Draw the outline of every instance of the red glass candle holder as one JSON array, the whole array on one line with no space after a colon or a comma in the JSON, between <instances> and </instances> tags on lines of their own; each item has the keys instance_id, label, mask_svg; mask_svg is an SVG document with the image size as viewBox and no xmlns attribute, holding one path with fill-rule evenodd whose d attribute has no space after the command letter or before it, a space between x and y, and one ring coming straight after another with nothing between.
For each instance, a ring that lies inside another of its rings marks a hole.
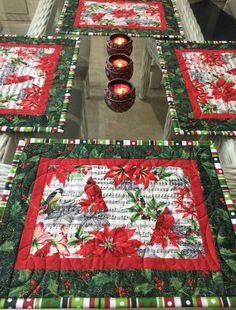
<instances>
[{"instance_id":1,"label":"red glass candle holder","mask_svg":"<svg viewBox=\"0 0 236 310\"><path fill-rule=\"evenodd\" d=\"M128 80L132 77L133 73L133 62L127 55L121 54L114 54L116 55L111 55L107 61L106 62L105 72L108 79L110 80L118 78L120 78Z\"/></svg>"},{"instance_id":2,"label":"red glass candle holder","mask_svg":"<svg viewBox=\"0 0 236 310\"><path fill-rule=\"evenodd\" d=\"M133 46L133 42L131 38L128 35L124 34L112 34L109 38L107 42L107 51L109 55L118 54L125 54L129 56L132 52Z\"/></svg>"},{"instance_id":3,"label":"red glass candle holder","mask_svg":"<svg viewBox=\"0 0 236 310\"><path fill-rule=\"evenodd\" d=\"M135 99L135 89L132 84L128 81L124 79L115 79L110 81L104 91L104 98L107 105L110 109L116 112L124 112L130 109L134 103Z\"/></svg>"}]
</instances>

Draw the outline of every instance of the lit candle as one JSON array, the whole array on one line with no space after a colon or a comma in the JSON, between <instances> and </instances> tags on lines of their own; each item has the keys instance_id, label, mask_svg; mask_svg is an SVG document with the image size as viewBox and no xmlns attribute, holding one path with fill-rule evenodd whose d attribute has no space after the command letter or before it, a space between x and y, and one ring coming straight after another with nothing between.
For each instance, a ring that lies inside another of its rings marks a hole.
<instances>
[{"instance_id":1,"label":"lit candle","mask_svg":"<svg viewBox=\"0 0 236 310\"><path fill-rule=\"evenodd\" d=\"M113 87L113 92L120 95L123 95L129 92L131 88L130 87L129 85L120 83L121 84L115 84Z\"/></svg>"},{"instance_id":2,"label":"lit candle","mask_svg":"<svg viewBox=\"0 0 236 310\"><path fill-rule=\"evenodd\" d=\"M128 65L128 61L127 61L123 59L119 59L121 58L117 59L116 58L113 62L112 60L112 64L117 67L124 67Z\"/></svg>"},{"instance_id":3,"label":"lit candle","mask_svg":"<svg viewBox=\"0 0 236 310\"><path fill-rule=\"evenodd\" d=\"M121 36L118 36L114 38L113 41L115 43L119 45L121 45L127 42L127 39L126 38Z\"/></svg>"}]
</instances>

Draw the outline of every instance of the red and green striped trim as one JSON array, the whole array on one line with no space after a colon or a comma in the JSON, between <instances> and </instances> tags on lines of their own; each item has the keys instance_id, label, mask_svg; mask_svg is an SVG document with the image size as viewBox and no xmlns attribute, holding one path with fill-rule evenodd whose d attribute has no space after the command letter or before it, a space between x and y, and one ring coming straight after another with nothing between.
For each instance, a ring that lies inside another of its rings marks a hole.
<instances>
[{"instance_id":1,"label":"red and green striped trim","mask_svg":"<svg viewBox=\"0 0 236 310\"><path fill-rule=\"evenodd\" d=\"M41 309L42 308L102 308L100 309L111 308L160 308L183 307L215 307L219 308L228 307L232 307L232 308L236 306L236 297L195 297L185 298L175 297L171 297L129 298L112 298L108 297L102 298L93 298L75 297L71 298L59 297L52 298L16 298L0 299L0 308L6 309L9 308L15 309L30 308L36 309L37 308Z\"/></svg>"}]
</instances>

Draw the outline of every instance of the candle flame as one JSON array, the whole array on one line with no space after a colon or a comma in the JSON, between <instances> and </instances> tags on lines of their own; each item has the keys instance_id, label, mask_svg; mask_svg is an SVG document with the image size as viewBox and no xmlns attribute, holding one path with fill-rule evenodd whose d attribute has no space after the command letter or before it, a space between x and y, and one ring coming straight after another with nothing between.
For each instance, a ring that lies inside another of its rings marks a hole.
<instances>
[{"instance_id":1,"label":"candle flame","mask_svg":"<svg viewBox=\"0 0 236 310\"><path fill-rule=\"evenodd\" d=\"M124 67L128 65L128 62L126 60L120 59L116 59L111 63L117 67Z\"/></svg>"},{"instance_id":2,"label":"candle flame","mask_svg":"<svg viewBox=\"0 0 236 310\"><path fill-rule=\"evenodd\" d=\"M126 38L122 37L117 37L115 38L114 39L114 43L119 44L117 45L121 45L127 42Z\"/></svg>"},{"instance_id":3,"label":"candle flame","mask_svg":"<svg viewBox=\"0 0 236 310\"><path fill-rule=\"evenodd\" d=\"M113 89L114 93L121 95L128 93L130 90L130 86L126 84L116 84Z\"/></svg>"}]
</instances>

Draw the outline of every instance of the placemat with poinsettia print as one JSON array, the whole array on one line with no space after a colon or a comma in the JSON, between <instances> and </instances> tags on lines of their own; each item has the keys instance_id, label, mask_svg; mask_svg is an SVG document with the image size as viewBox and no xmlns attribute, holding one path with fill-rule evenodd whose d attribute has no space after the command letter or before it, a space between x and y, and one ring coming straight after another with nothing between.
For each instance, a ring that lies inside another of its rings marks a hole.
<instances>
[{"instance_id":1,"label":"placemat with poinsettia print","mask_svg":"<svg viewBox=\"0 0 236 310\"><path fill-rule=\"evenodd\" d=\"M172 117L174 130L176 134L216 134L232 136L236 136L236 45L232 43L196 43L158 42L158 49L161 59L165 81L166 91L168 99L170 112Z\"/></svg>"},{"instance_id":2,"label":"placemat with poinsettia print","mask_svg":"<svg viewBox=\"0 0 236 310\"><path fill-rule=\"evenodd\" d=\"M163 0L137 1L133 0L127 1L121 0L117 1L95 0L67 0L65 2L61 17L59 22L57 31L64 34L72 33L73 34L92 34L109 35L110 33L123 32L136 36L172 37L173 38L177 38L183 35L179 21L179 16L175 6L175 1L167 0Z\"/></svg>"},{"instance_id":3,"label":"placemat with poinsettia print","mask_svg":"<svg viewBox=\"0 0 236 310\"><path fill-rule=\"evenodd\" d=\"M73 73L78 51L79 43L73 40L57 38L40 38L18 37L0 36L0 131L6 131L63 132L72 83Z\"/></svg>"},{"instance_id":4,"label":"placemat with poinsettia print","mask_svg":"<svg viewBox=\"0 0 236 310\"><path fill-rule=\"evenodd\" d=\"M219 161L217 153L212 145L195 142L130 141L62 140L48 140L33 139L25 141L20 141L2 200L1 205L3 216L0 228L0 307L5 308L47 308L51 307L94 308L207 306L230 307L236 306L235 268L236 264L234 248L235 235L232 223L235 227L235 212Z\"/></svg>"}]
</instances>

